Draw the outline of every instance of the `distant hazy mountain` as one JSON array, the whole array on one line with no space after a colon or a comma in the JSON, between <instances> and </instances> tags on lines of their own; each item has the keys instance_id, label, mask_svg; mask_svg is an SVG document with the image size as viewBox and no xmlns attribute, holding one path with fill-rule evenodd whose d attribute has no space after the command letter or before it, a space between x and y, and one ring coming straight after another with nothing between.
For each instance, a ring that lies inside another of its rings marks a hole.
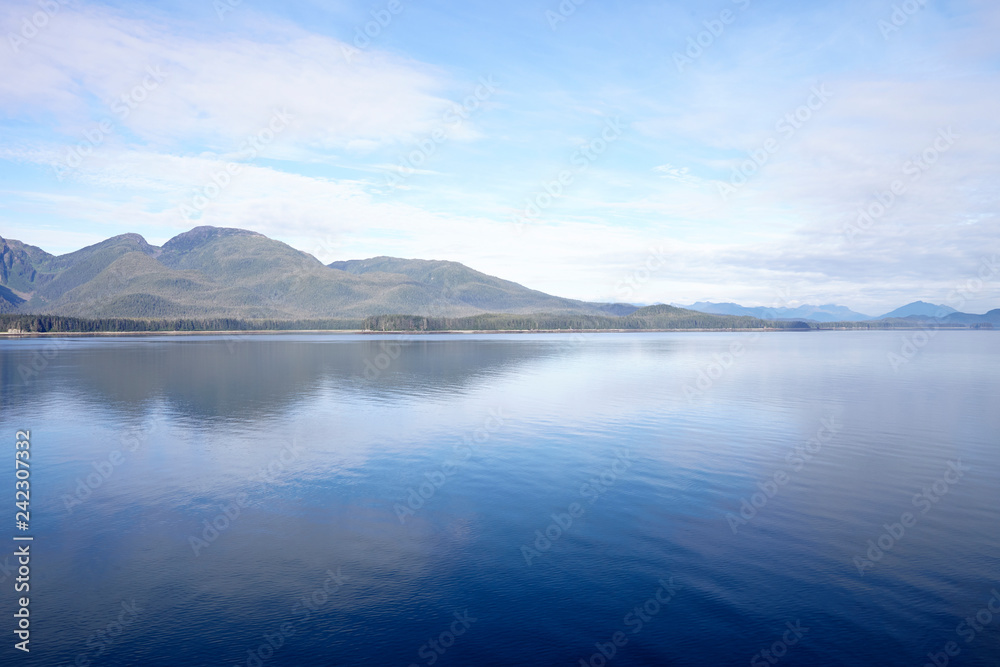
<instances>
[{"instance_id":1,"label":"distant hazy mountain","mask_svg":"<svg viewBox=\"0 0 1000 667\"><path fill-rule=\"evenodd\" d=\"M1000 309L994 309L982 315L958 312L954 312L944 317L940 321L946 324L961 324L968 325L989 323L995 326L1000 326Z\"/></svg>"},{"instance_id":2,"label":"distant hazy mountain","mask_svg":"<svg viewBox=\"0 0 1000 667\"><path fill-rule=\"evenodd\" d=\"M810 320L820 322L847 321L863 321L874 319L870 316L853 311L845 307L833 304L817 306L813 305L805 305L794 308L745 307L734 303L698 302L694 304L680 307L705 313L733 315L744 315L767 319L781 319Z\"/></svg>"},{"instance_id":3,"label":"distant hazy mountain","mask_svg":"<svg viewBox=\"0 0 1000 667\"><path fill-rule=\"evenodd\" d=\"M700 312L713 314L751 316L763 319L782 320L799 320L821 322L841 322L889 319L907 320L917 323L928 321L946 325L951 324L955 325L1000 324L1000 308L981 315L958 312L947 306L933 304L921 301L916 301L878 317L861 314L842 306L830 304L820 306L806 305L792 309L787 308L746 307L733 303L698 302L692 305L679 307Z\"/></svg>"},{"instance_id":4,"label":"distant hazy mountain","mask_svg":"<svg viewBox=\"0 0 1000 667\"><path fill-rule=\"evenodd\" d=\"M348 317L398 313L453 317L486 313L527 313L540 312L601 315L630 313L637 308L624 304L598 304L556 297L474 271L458 263L384 258L337 263L327 268L313 256L257 233L238 229L199 227L171 239L161 247L152 246L137 234L121 235L66 255L56 256L18 241L0 238L0 312L46 313L87 317L143 317L158 318L223 317L293 319Z\"/></svg>"},{"instance_id":5,"label":"distant hazy mountain","mask_svg":"<svg viewBox=\"0 0 1000 667\"><path fill-rule=\"evenodd\" d=\"M895 315L884 319L902 320L914 323L927 323L931 325L978 325L991 324L995 326L1000 325L1000 309L995 309L983 314L973 314L956 311L945 306L937 306L920 302L916 302L892 312L894 313L905 312L912 305L917 312L904 315ZM942 310L948 314L941 316Z\"/></svg>"},{"instance_id":6,"label":"distant hazy mountain","mask_svg":"<svg viewBox=\"0 0 1000 667\"><path fill-rule=\"evenodd\" d=\"M917 316L930 318L939 317L958 312L954 309L943 305L937 305L922 301L915 301L883 315L879 318L903 318L911 316Z\"/></svg>"}]
</instances>

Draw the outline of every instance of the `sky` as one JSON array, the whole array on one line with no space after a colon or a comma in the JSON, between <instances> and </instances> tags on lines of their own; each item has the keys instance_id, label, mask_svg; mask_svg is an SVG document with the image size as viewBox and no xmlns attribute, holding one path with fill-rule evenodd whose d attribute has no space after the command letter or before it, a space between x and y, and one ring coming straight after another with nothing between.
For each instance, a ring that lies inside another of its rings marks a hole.
<instances>
[{"instance_id":1,"label":"sky","mask_svg":"<svg viewBox=\"0 0 1000 667\"><path fill-rule=\"evenodd\" d=\"M836 303L874 316L919 298L974 313L1000 307L1000 184L1000 4L994 0L818 1L713 0L701 1L528 0L444 2L429 0L90 2L83 0L4 1L0 9L0 234L61 254L131 231L157 245L200 224L254 230L330 262L383 255L454 261L555 295L589 300L687 304L702 300L769 306Z\"/></svg>"}]
</instances>

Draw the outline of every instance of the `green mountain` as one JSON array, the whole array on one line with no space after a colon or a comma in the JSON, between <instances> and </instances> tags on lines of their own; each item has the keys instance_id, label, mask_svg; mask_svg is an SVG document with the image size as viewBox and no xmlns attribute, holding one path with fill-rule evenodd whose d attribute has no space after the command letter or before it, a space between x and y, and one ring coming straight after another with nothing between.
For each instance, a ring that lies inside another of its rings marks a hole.
<instances>
[{"instance_id":1,"label":"green mountain","mask_svg":"<svg viewBox=\"0 0 1000 667\"><path fill-rule=\"evenodd\" d=\"M611 304L589 303L554 296L538 291L528 289L516 283L478 272L457 262L433 260L405 259L381 256L369 259L332 262L328 267L359 275L396 275L437 290L442 294L459 300L480 312L531 313L538 312L565 313L581 313L623 315L636 311L636 307L628 304Z\"/></svg>"},{"instance_id":2,"label":"green mountain","mask_svg":"<svg viewBox=\"0 0 1000 667\"><path fill-rule=\"evenodd\" d=\"M118 317L147 318L264 318L292 320L401 313L435 317L460 317L488 313L521 313L546 312L555 314L620 315L636 310L627 304L597 304L556 297L481 273L454 262L399 259L384 257L323 265L317 258L257 233L238 229L199 227L171 239L161 247L152 246L138 234L124 234L66 255L54 256L38 248L0 237L0 311L99 318Z\"/></svg>"},{"instance_id":3,"label":"green mountain","mask_svg":"<svg viewBox=\"0 0 1000 667\"><path fill-rule=\"evenodd\" d=\"M7 287L0 286L0 313L16 312L24 300Z\"/></svg>"},{"instance_id":4,"label":"green mountain","mask_svg":"<svg viewBox=\"0 0 1000 667\"><path fill-rule=\"evenodd\" d=\"M35 266L39 266L53 257L36 247L25 244L15 240L6 240L0 237L0 284L13 291L31 291L36 279L36 273Z\"/></svg>"}]
</instances>

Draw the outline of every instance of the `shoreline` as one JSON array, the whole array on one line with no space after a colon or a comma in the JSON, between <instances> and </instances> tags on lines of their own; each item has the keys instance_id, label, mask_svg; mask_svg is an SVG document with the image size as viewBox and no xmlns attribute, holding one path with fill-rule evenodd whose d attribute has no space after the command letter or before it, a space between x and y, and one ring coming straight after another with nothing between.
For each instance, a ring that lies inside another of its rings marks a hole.
<instances>
[{"instance_id":1,"label":"shoreline","mask_svg":"<svg viewBox=\"0 0 1000 667\"><path fill-rule=\"evenodd\" d=\"M767 329L547 329L525 330L472 330L402 331L346 330L268 330L188 331L98 332L36 332L14 333L0 332L0 338L69 337L161 336L205 336L264 335L319 334L342 335L426 335L443 334L458 335L481 334L493 334L612 333L700 332L776 332L784 329Z\"/></svg>"},{"instance_id":2,"label":"shoreline","mask_svg":"<svg viewBox=\"0 0 1000 667\"><path fill-rule=\"evenodd\" d=\"M66 337L81 338L86 337L189 336L288 335L294 334L365 335L405 335L412 336L442 334L457 335L484 334L488 335L507 334L549 334L650 333L677 333L682 332L705 333L813 333L825 331L910 331L927 329L926 325L909 327L873 328L835 327L820 329L750 328L746 329L716 328L652 329L545 329L523 330L473 330L405 331L343 330L320 329L316 330L239 330L217 331L162 331L100 332L28 332L18 333L0 332L0 339ZM934 330L952 330L989 331L994 329L975 328L959 326L953 327L939 327Z\"/></svg>"}]
</instances>

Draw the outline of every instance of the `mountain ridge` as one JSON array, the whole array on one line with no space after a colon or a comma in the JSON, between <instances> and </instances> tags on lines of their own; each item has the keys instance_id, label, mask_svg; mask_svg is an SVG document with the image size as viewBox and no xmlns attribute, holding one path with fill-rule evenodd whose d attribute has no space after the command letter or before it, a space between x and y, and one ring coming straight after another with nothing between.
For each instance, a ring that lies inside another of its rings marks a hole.
<instances>
[{"instance_id":1,"label":"mountain ridge","mask_svg":"<svg viewBox=\"0 0 1000 667\"><path fill-rule=\"evenodd\" d=\"M854 311L846 307L833 304L817 305L803 305L795 308L781 307L747 307L731 302L720 303L700 301L690 305L679 305L678 307L705 313L718 314L754 316L766 319L785 320L807 320L821 322L846 321L865 321L877 318Z\"/></svg>"},{"instance_id":2,"label":"mountain ridge","mask_svg":"<svg viewBox=\"0 0 1000 667\"><path fill-rule=\"evenodd\" d=\"M311 255L259 233L243 229L200 226L172 238L158 248L136 233L122 234L59 257L15 240L0 239L0 311L83 317L218 317L300 319L332 317L358 317L397 312L428 316L470 316L488 312L509 313L553 312L558 314L619 315L635 311L636 306L587 302L554 296L474 270L459 263L436 260L409 260L385 257L335 262L328 267Z\"/></svg>"},{"instance_id":3,"label":"mountain ridge","mask_svg":"<svg viewBox=\"0 0 1000 667\"><path fill-rule=\"evenodd\" d=\"M97 318L217 318L293 320L366 317L397 314L420 317L459 318L490 314L607 317L692 317L703 315L784 322L783 327L796 322L836 323L893 321L965 326L1000 325L1000 308L979 316L917 300L876 318L836 304L804 305L793 308L745 307L735 303L698 302L689 306L655 304L644 308L634 304L589 302L555 296L446 260L407 259L384 256L332 262L326 265L313 256L260 233L237 228L198 226L154 247L138 233L121 234L69 253L55 256L38 247L0 236L0 312Z\"/></svg>"},{"instance_id":4,"label":"mountain ridge","mask_svg":"<svg viewBox=\"0 0 1000 667\"><path fill-rule=\"evenodd\" d=\"M983 314L962 313L948 306L917 300L878 316L866 315L836 304L814 305L804 305L793 308L771 307L747 307L731 302L710 302L700 301L690 305L673 304L682 308L708 314L716 314L750 316L772 320L798 320L824 323L843 322L873 322L891 319L903 319L913 321L937 322L943 324L971 324L991 322L995 324L995 309Z\"/></svg>"}]
</instances>

